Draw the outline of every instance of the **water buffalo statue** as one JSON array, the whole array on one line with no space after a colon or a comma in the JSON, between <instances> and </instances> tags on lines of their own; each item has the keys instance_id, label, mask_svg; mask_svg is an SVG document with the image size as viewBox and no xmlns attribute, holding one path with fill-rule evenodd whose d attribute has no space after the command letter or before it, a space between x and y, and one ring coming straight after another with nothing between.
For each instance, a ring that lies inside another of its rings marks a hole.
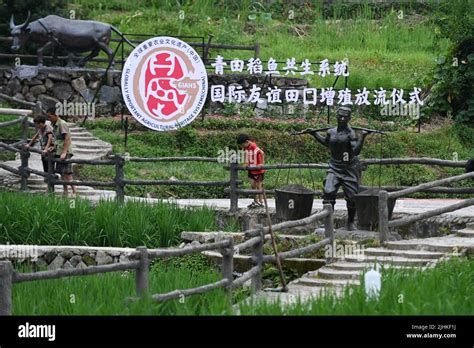
<instances>
[{"instance_id":1,"label":"water buffalo statue","mask_svg":"<svg viewBox=\"0 0 474 348\"><path fill-rule=\"evenodd\" d=\"M101 50L107 54L110 64L113 64L113 51L108 47L111 37L111 31L114 31L123 37L123 35L114 27L108 24L96 21L67 19L54 15L49 15L43 18L31 22L31 14L29 11L27 18L23 24L15 25L13 15L11 16L10 23L11 35L13 39L12 50L17 51L29 41L42 45L37 51L38 63L39 67L43 65L43 52L45 48L52 47L50 48L60 47L66 50L71 58L72 54L86 52L90 52L90 54L82 58L78 63L79 66L84 66L86 62L98 55ZM124 37L125 41L134 46L129 40Z\"/></svg>"}]
</instances>

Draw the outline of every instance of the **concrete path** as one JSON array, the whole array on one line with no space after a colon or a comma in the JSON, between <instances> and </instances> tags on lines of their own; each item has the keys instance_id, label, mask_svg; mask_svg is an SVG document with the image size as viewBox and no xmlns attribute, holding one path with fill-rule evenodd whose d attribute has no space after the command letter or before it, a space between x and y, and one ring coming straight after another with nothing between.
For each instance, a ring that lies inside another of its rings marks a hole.
<instances>
[{"instance_id":1,"label":"concrete path","mask_svg":"<svg viewBox=\"0 0 474 348\"><path fill-rule=\"evenodd\" d=\"M463 200L461 199L419 199L407 198L405 199L398 199L394 209L394 213L398 213L417 214L434 209L454 204ZM178 199L173 201L182 206L206 206L213 207L218 209L227 210L230 208L230 199ZM453 216L474 217L474 206L470 206L447 214ZM249 204L254 200L250 199L239 199L238 209L246 209ZM335 206L335 210L346 210L346 205L344 199L338 199ZM315 199L313 205L313 211L319 210L323 209L323 204L321 199ZM269 199L268 204L270 209L275 209L275 199Z\"/></svg>"},{"instance_id":2,"label":"concrete path","mask_svg":"<svg viewBox=\"0 0 474 348\"><path fill-rule=\"evenodd\" d=\"M74 159L89 159L93 160L102 158L112 153L112 145L97 138L83 128L77 126L73 123L68 123L72 138L72 143L74 154ZM46 192L47 186L43 177L35 174L31 174L28 180L28 187L31 192ZM107 192L97 191L90 187L82 186L78 186L77 189L80 196L95 196L104 198L109 196ZM35 153L31 153L29 159L28 166L33 169L43 171L43 168L40 154ZM20 159L5 162L3 163L15 168L20 167ZM15 175L7 171L0 169L0 176L8 176L14 178ZM55 185L55 192L60 195L63 193L62 185ZM34 145L39 149L39 144L37 143Z\"/></svg>"}]
</instances>

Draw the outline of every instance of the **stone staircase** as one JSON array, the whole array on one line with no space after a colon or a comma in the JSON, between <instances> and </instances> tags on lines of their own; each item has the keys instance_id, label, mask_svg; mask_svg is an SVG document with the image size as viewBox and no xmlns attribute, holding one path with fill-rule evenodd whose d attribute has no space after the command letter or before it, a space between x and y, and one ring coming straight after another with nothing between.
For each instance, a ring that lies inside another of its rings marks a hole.
<instances>
[{"instance_id":1,"label":"stone staircase","mask_svg":"<svg viewBox=\"0 0 474 348\"><path fill-rule=\"evenodd\" d=\"M326 265L314 271L310 271L299 278L288 284L288 292L284 293L273 291L264 290L258 293L249 300L261 300L273 302L278 300L283 304L295 303L298 299L303 302L318 296L324 291L331 291L338 295L342 294L344 287L350 284L359 285L364 271L370 270L377 263L384 268L404 269L408 268L417 269L421 271L434 266L440 261L468 253L474 253L474 223L469 223L466 227L455 234L439 237L405 240L386 242L384 247L367 248L360 252L342 257L335 258L334 262Z\"/></svg>"},{"instance_id":2,"label":"stone staircase","mask_svg":"<svg viewBox=\"0 0 474 348\"><path fill-rule=\"evenodd\" d=\"M73 149L74 155L73 159L87 159L94 160L103 158L112 153L112 145L95 137L83 127L79 127L74 123L67 123L71 132ZM87 198L105 198L114 196L116 192L103 190L96 190L90 187L84 186L76 186L77 191L80 196ZM31 193L44 193L48 189L43 177L35 174L31 174L28 179L28 187ZM29 166L34 169L43 171L40 155L36 153L31 153L29 160ZM16 168L20 166L20 160L13 160L4 163ZM63 190L61 185L55 185L55 191L57 195L62 195ZM14 175L7 172L2 172L2 175Z\"/></svg>"}]
</instances>

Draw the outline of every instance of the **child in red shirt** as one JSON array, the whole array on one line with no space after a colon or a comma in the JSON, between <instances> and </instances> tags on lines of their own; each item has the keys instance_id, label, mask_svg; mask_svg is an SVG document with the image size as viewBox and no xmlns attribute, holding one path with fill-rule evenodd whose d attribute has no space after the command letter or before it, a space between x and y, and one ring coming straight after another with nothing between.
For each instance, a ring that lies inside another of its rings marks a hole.
<instances>
[{"instance_id":1,"label":"child in red shirt","mask_svg":"<svg viewBox=\"0 0 474 348\"><path fill-rule=\"evenodd\" d=\"M246 166L260 166L264 165L264 152L258 147L256 143L251 141L249 136L245 134L240 134L237 138L237 143L241 149L245 149L246 159ZM261 191L263 188L263 184L265 169L257 169L255 170L249 170L248 173L252 189ZM247 208L256 208L264 206L263 201L263 194L257 194L254 199L254 201Z\"/></svg>"}]
</instances>

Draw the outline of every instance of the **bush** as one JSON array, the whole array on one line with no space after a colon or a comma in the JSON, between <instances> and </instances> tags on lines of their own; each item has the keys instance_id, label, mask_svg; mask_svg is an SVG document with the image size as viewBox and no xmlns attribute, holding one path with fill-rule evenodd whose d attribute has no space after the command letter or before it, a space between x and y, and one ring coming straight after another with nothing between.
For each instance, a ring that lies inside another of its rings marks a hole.
<instances>
[{"instance_id":1,"label":"bush","mask_svg":"<svg viewBox=\"0 0 474 348\"><path fill-rule=\"evenodd\" d=\"M461 0L441 1L436 18L436 32L439 38L445 37L450 39L452 43L445 56L438 59L438 66L434 69L431 94L427 101L431 110L445 116L452 113L458 123L474 124L474 15L474 2Z\"/></svg>"}]
</instances>

